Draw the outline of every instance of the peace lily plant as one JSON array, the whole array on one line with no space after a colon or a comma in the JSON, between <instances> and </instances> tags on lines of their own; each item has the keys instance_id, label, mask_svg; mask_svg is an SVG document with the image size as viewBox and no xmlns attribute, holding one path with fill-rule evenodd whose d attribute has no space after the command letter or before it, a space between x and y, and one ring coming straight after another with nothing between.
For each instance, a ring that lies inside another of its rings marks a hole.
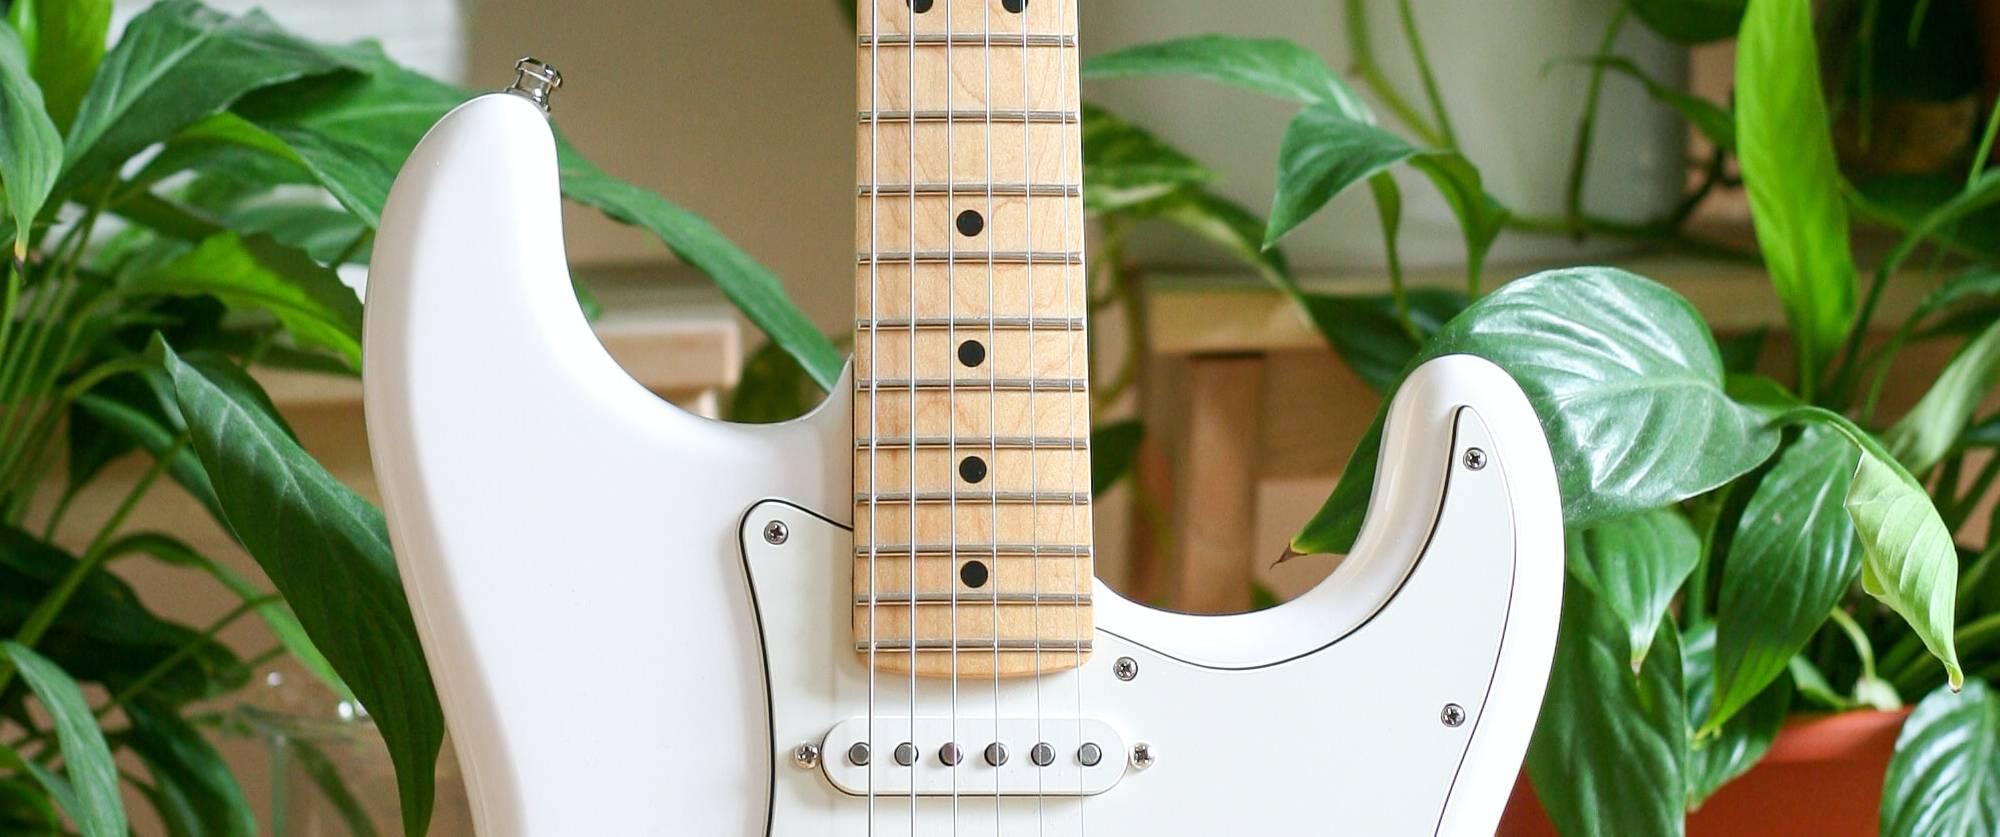
<instances>
[{"instance_id":1,"label":"peace lily plant","mask_svg":"<svg viewBox=\"0 0 2000 837\"><path fill-rule=\"evenodd\" d=\"M1615 268L1580 268L1528 276L1486 293L1482 254L1508 231L1570 231L1683 240L1684 212L1639 227L1594 219L1579 204L1563 219L1520 218L1484 192L1477 163L1459 151L1433 83L1420 108L1364 65L1359 77L1402 127L1391 131L1320 58L1287 42L1200 38L1141 47L1091 61L1088 76L1191 75L1298 102L1300 112L1279 152L1279 196L1267 219L1214 195L1206 167L1102 109L1086 114L1086 199L1104 231L1097 278L1101 304L1135 304L1144 278L1121 258L1124 236L1139 223L1171 223L1232 250L1291 298L1361 375L1386 393L1418 361L1449 352L1478 353L1506 367L1527 390L1551 438L1572 535L1561 645L1528 767L1565 834L1677 834L1686 809L1756 762L1789 711L1917 703L1886 781L1885 833L1994 833L2000 702L1984 682L2000 675L2000 549L1964 550L1952 541L1999 473L1982 451L2000 444L2000 418L1977 413L2000 368L2000 250L1992 236L2000 176L1976 166L1947 191L1879 197L1845 183L1833 163L1807 0L1750 0L1747 13L1716 3L1739 43L1735 110L1641 80L1733 158L1750 193L1761 252L1790 323L1798 364L1782 381L1753 374L1760 340L1716 341L1693 308L1669 289ZM364 263L392 177L425 128L469 94L398 67L371 45L326 46L288 35L257 13L236 18L181 0L151 6L107 49L109 0L15 0L0 31L0 175L10 252L0 313L0 725L0 831L124 835L124 790L148 802L172 834L257 834L240 786L202 733L223 719L213 708L267 658L288 653L369 710L396 766L405 832L427 830L442 721L378 512L307 455L247 370L285 366L350 376L358 366L360 306L335 269ZM692 214L599 171L564 145L563 191L574 200L646 230L704 273L773 341L737 400L746 414L835 382L842 356L787 300L777 279ZM1335 195L1365 181L1393 246L1401 212L1394 167L1411 167L1444 193L1466 232L1465 290L1403 289L1392 245L1389 295L1339 298L1300 289L1276 244ZM242 578L167 533L129 528L131 507L168 482L193 495L258 562L274 590ZM213 578L243 602L216 623L188 627L157 617L109 569L121 561L159 561ZM1370 432L1324 510L1293 539L1295 552L1339 552L1350 545L1364 508L1379 433ZM1889 277L1924 250L1946 253L1951 272L1886 345L1860 337ZM1908 344L1963 340L1947 370L1907 415L1879 416L1874 393ZM128 453L148 463L127 497L79 543L54 543L76 497ZM1851 214L1901 231L1903 240L1862 279L1847 239ZM1121 476L1144 429L1124 422L1101 428L1093 445L1100 488ZM280 644L246 659L214 639L227 624L253 615L267 622ZM1608 53L1585 59L1592 87L1635 69ZM1684 4L1631 0L1647 26ZM1700 192L1728 179L1719 161Z\"/></svg>"}]
</instances>

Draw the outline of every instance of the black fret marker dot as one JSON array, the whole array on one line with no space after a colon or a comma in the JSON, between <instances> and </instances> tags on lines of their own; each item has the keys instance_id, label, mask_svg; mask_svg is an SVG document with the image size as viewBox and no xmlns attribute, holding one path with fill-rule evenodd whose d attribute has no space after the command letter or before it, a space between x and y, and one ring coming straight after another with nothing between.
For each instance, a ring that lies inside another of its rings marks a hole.
<instances>
[{"instance_id":1,"label":"black fret marker dot","mask_svg":"<svg viewBox=\"0 0 2000 837\"><path fill-rule=\"evenodd\" d=\"M966 562L961 568L960 576L965 586L976 589L982 587L989 581L990 574L988 567L982 562L975 560Z\"/></svg>"},{"instance_id":2,"label":"black fret marker dot","mask_svg":"<svg viewBox=\"0 0 2000 837\"><path fill-rule=\"evenodd\" d=\"M965 367L976 368L982 364L986 356L986 350L980 342L975 340L967 340L958 347L958 358Z\"/></svg>"},{"instance_id":3,"label":"black fret marker dot","mask_svg":"<svg viewBox=\"0 0 2000 837\"><path fill-rule=\"evenodd\" d=\"M1003 0L1002 4L1006 11L1018 14L1023 12L1027 6L1028 0Z\"/></svg>"},{"instance_id":4,"label":"black fret marker dot","mask_svg":"<svg viewBox=\"0 0 2000 837\"><path fill-rule=\"evenodd\" d=\"M975 210L965 210L957 216L956 225L959 232L966 237L978 236L983 230L984 224L983 217Z\"/></svg>"},{"instance_id":5,"label":"black fret marker dot","mask_svg":"<svg viewBox=\"0 0 2000 837\"><path fill-rule=\"evenodd\" d=\"M913 11L919 14L926 13L931 10L933 4L933 0L905 0Z\"/></svg>"},{"instance_id":6,"label":"black fret marker dot","mask_svg":"<svg viewBox=\"0 0 2000 837\"><path fill-rule=\"evenodd\" d=\"M987 475L988 471L987 465L984 460L976 456L968 456L960 463L959 473L965 482L975 484L982 482Z\"/></svg>"}]
</instances>

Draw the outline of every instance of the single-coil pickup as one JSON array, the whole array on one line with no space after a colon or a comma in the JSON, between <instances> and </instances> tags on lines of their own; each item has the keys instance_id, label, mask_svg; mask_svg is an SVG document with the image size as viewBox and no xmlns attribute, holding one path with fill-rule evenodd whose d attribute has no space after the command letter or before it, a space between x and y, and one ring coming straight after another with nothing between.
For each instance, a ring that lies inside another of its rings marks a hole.
<instances>
[{"instance_id":1,"label":"single-coil pickup","mask_svg":"<svg viewBox=\"0 0 2000 837\"><path fill-rule=\"evenodd\" d=\"M1109 790L1121 780L1128 766L1127 745L1116 730L1102 721L1071 718L1012 719L942 718L876 718L852 718L833 727L821 744L821 770L836 789L850 795L987 796L1094 796Z\"/></svg>"}]
</instances>

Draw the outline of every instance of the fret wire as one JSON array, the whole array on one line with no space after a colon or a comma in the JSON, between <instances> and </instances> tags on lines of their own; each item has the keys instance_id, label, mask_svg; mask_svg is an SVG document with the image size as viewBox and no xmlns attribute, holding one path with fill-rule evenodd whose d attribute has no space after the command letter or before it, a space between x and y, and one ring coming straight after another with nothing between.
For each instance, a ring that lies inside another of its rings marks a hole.
<instances>
[{"instance_id":1,"label":"fret wire","mask_svg":"<svg viewBox=\"0 0 2000 837\"><path fill-rule=\"evenodd\" d=\"M921 378L907 379L870 379L865 383L857 382L857 392L866 395L878 395L882 393L908 392L917 393L948 391L955 387L963 391L985 392L990 389L997 392L1036 391L1079 393L1087 391L1087 383L1082 379L1058 379L1008 378L988 379L973 378L932 379Z\"/></svg>"},{"instance_id":2,"label":"fret wire","mask_svg":"<svg viewBox=\"0 0 2000 837\"><path fill-rule=\"evenodd\" d=\"M1021 45L1021 38L1014 36L1002 36L1006 40L1001 41L986 33L954 33L948 36L944 33L923 33L915 36L914 45L921 47L944 46L948 44L955 46L978 46L988 48L998 45L1012 47ZM857 40L858 46L865 48L877 45L883 46L908 47L913 43L909 35L901 34L882 38L869 34L860 34ZM1076 36L1067 34L1034 33L1028 36L1028 45L1033 46L1052 46L1075 47Z\"/></svg>"},{"instance_id":3,"label":"fret wire","mask_svg":"<svg viewBox=\"0 0 2000 837\"><path fill-rule=\"evenodd\" d=\"M953 437L933 436L921 437L895 436L872 440L857 438L855 443L858 450L876 450L892 448L905 449L913 447L920 449L946 448L969 439L979 442L981 446L997 450L1024 450L1033 446L1064 445L1076 442L1075 451L1088 451L1087 440L1052 437L992 436L969 436L961 435Z\"/></svg>"},{"instance_id":4,"label":"fret wire","mask_svg":"<svg viewBox=\"0 0 2000 837\"><path fill-rule=\"evenodd\" d=\"M947 492L918 492L913 496L908 492L856 492L855 500L856 504L871 503L916 505L956 504L961 497L971 502L1068 504L1073 505L1091 501L1088 492L1026 491L982 491L952 494Z\"/></svg>"},{"instance_id":5,"label":"fret wire","mask_svg":"<svg viewBox=\"0 0 2000 837\"><path fill-rule=\"evenodd\" d=\"M936 317L911 319L907 318L881 319L873 322L857 320L856 327L857 331L870 332L891 329L906 329L912 326L920 330L932 330L952 328L985 327L989 325L997 328L1020 329L1032 328L1056 331L1081 331L1085 326L1083 318L1065 317L1022 317L1008 316L990 318L970 317L948 318Z\"/></svg>"},{"instance_id":6,"label":"fret wire","mask_svg":"<svg viewBox=\"0 0 2000 837\"><path fill-rule=\"evenodd\" d=\"M1078 644L1068 640L1055 639L1047 640L1011 640L922 640L916 643L916 652L967 651L1029 652L1046 648L1059 651L1073 651L1079 649ZM873 650L889 652L909 652L912 644L907 640L884 640L872 644ZM870 643L856 643L856 651L870 651ZM1080 646L1080 650L1092 650L1091 640L1084 640ZM981 597L983 601L991 597Z\"/></svg>"},{"instance_id":7,"label":"fret wire","mask_svg":"<svg viewBox=\"0 0 2000 837\"><path fill-rule=\"evenodd\" d=\"M947 544L891 544L877 544L873 552L899 558L914 555L919 558L932 557L954 557L962 555L992 556L1006 558L1018 557L1039 558L1047 556L1071 557L1089 554L1090 547L1081 545L1037 544L959 544L955 546ZM857 548L857 557L867 557L871 552L865 548Z\"/></svg>"},{"instance_id":8,"label":"fret wire","mask_svg":"<svg viewBox=\"0 0 2000 837\"><path fill-rule=\"evenodd\" d=\"M1091 603L1091 596L1087 594L1055 593L1002 593L995 595L972 597L958 596L958 600L978 605L1036 604L1083 605ZM881 605L900 606L945 604L953 601L953 593L926 592L916 596L876 597L872 605L867 597L859 595L855 597L855 604L869 606Z\"/></svg>"},{"instance_id":9,"label":"fret wire","mask_svg":"<svg viewBox=\"0 0 2000 837\"><path fill-rule=\"evenodd\" d=\"M858 113L859 120L864 123L875 121L897 124L950 123L981 122L988 124L1076 124L1080 119L1079 113L1072 111L1031 110L1011 109L987 111L909 110L885 111L862 111Z\"/></svg>"},{"instance_id":10,"label":"fret wire","mask_svg":"<svg viewBox=\"0 0 2000 837\"><path fill-rule=\"evenodd\" d=\"M920 197L986 195L987 184L970 183L957 185L942 183L917 183L913 184L885 184L872 187L861 185L856 188L858 197L883 196L905 197L913 192ZM1081 197L1081 187L1073 184L1038 183L1034 184L1012 183L991 183L991 194L996 197Z\"/></svg>"},{"instance_id":11,"label":"fret wire","mask_svg":"<svg viewBox=\"0 0 2000 837\"><path fill-rule=\"evenodd\" d=\"M857 265L896 263L919 265L976 263L984 264L990 261L995 264L1063 264L1082 265L1082 253L1076 252L1033 251L998 251L989 253L981 251L956 252L938 251L898 252L884 251L875 254L872 259L868 254L857 254Z\"/></svg>"}]
</instances>

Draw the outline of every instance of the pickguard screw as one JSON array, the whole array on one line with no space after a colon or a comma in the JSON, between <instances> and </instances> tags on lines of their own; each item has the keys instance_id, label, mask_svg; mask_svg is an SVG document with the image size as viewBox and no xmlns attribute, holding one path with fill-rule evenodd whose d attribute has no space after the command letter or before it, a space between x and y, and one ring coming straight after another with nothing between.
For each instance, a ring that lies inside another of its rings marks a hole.
<instances>
[{"instance_id":1,"label":"pickguard screw","mask_svg":"<svg viewBox=\"0 0 2000 837\"><path fill-rule=\"evenodd\" d=\"M763 527L763 537L770 545L782 545L788 540L789 534L788 528L782 521L772 520Z\"/></svg>"},{"instance_id":2,"label":"pickguard screw","mask_svg":"<svg viewBox=\"0 0 2000 837\"><path fill-rule=\"evenodd\" d=\"M1135 659L1128 657L1120 657L1115 662L1113 667L1114 675L1121 681L1129 682L1135 679L1138 673L1138 665Z\"/></svg>"},{"instance_id":3,"label":"pickguard screw","mask_svg":"<svg viewBox=\"0 0 2000 837\"><path fill-rule=\"evenodd\" d=\"M817 768L820 760L820 750L818 746L811 743L804 743L793 749L793 762L796 767L808 770Z\"/></svg>"},{"instance_id":4,"label":"pickguard screw","mask_svg":"<svg viewBox=\"0 0 2000 837\"><path fill-rule=\"evenodd\" d=\"M1473 447L1466 450L1463 457L1463 461L1466 468L1475 471L1481 470L1486 466L1488 461L1486 453L1480 448Z\"/></svg>"},{"instance_id":5,"label":"pickguard screw","mask_svg":"<svg viewBox=\"0 0 2000 837\"><path fill-rule=\"evenodd\" d=\"M1463 725L1467 717L1464 708L1456 703L1447 703L1440 712L1440 719L1445 726L1455 728Z\"/></svg>"},{"instance_id":6,"label":"pickguard screw","mask_svg":"<svg viewBox=\"0 0 2000 837\"><path fill-rule=\"evenodd\" d=\"M1158 755L1153 746L1147 743L1142 742L1134 745L1131 754L1131 762L1134 768L1141 770L1148 769L1157 762Z\"/></svg>"}]
</instances>

